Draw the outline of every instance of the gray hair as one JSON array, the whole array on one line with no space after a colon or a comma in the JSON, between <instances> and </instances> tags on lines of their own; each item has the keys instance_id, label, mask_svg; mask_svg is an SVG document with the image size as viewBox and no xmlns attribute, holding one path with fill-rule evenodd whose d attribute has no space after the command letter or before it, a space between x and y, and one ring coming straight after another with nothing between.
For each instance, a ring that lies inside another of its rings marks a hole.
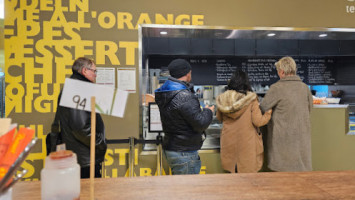
<instances>
[{"instance_id":1,"label":"gray hair","mask_svg":"<svg viewBox=\"0 0 355 200\"><path fill-rule=\"evenodd\" d=\"M81 74L82 70L84 67L88 69L91 69L92 65L95 64L94 61L88 58L82 57L80 57L76 59L73 64L72 68L73 74L75 70L77 72L80 74Z\"/></svg>"},{"instance_id":2,"label":"gray hair","mask_svg":"<svg viewBox=\"0 0 355 200\"><path fill-rule=\"evenodd\" d=\"M295 75L297 71L297 66L293 58L291 57L283 57L277 62L275 64L277 71L282 70L284 71L285 75Z\"/></svg>"}]
</instances>

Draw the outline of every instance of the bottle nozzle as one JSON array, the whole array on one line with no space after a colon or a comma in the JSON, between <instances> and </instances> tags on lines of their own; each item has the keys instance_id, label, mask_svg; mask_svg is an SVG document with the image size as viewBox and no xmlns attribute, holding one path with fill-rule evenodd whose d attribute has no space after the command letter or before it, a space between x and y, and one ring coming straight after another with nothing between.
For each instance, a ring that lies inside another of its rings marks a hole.
<instances>
[{"instance_id":1,"label":"bottle nozzle","mask_svg":"<svg viewBox=\"0 0 355 200\"><path fill-rule=\"evenodd\" d=\"M65 143L61 144L56 146L56 151L66 150L66 146Z\"/></svg>"}]
</instances>

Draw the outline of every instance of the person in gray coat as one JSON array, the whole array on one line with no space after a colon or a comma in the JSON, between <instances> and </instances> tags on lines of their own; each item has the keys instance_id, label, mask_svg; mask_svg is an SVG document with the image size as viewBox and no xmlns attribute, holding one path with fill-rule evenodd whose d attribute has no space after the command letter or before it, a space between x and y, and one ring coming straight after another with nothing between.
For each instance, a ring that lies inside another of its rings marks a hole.
<instances>
[{"instance_id":1,"label":"person in gray coat","mask_svg":"<svg viewBox=\"0 0 355 200\"><path fill-rule=\"evenodd\" d=\"M267 156L268 168L274 171L312 171L311 146L311 131L310 114L313 104L312 95L307 85L296 75L297 67L295 61L290 57L283 57L277 62L275 64L280 80L271 86L261 103L260 106L263 111L273 110L271 119L268 125L267 144Z\"/></svg>"}]
</instances>

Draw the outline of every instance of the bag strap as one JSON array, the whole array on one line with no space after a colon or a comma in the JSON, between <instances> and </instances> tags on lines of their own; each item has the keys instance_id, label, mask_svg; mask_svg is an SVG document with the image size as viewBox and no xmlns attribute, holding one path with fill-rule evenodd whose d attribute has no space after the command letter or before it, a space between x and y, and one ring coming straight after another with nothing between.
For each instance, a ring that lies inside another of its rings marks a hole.
<instances>
[{"instance_id":1,"label":"bag strap","mask_svg":"<svg viewBox=\"0 0 355 200\"><path fill-rule=\"evenodd\" d=\"M58 100L57 107L54 120L51 126L51 132L55 133L59 133L61 132L60 123L58 112L59 102L62 92L61 91L58 97Z\"/></svg>"}]
</instances>

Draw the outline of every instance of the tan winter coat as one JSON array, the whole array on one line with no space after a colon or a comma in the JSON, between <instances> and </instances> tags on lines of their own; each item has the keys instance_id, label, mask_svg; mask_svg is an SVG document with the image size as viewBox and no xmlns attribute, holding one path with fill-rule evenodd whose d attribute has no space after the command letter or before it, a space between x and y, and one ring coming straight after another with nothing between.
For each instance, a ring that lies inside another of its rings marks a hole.
<instances>
[{"instance_id":1,"label":"tan winter coat","mask_svg":"<svg viewBox=\"0 0 355 200\"><path fill-rule=\"evenodd\" d=\"M310 114L313 104L312 95L307 85L302 82L298 75L283 78L271 86L260 105L261 109L266 110L272 109L273 110L271 122L268 124L267 143L267 156L268 168L275 171L312 171L311 148L311 133Z\"/></svg>"},{"instance_id":2,"label":"tan winter coat","mask_svg":"<svg viewBox=\"0 0 355 200\"><path fill-rule=\"evenodd\" d=\"M232 90L228 90L217 97L217 105L218 109L217 114L217 119L224 123L221 135L221 160L223 169L224 169L234 174L236 165L238 173L244 173L257 172L261 169L263 162L263 149L262 136L258 134L257 127L263 126L270 120L271 114L267 113L262 115L258 102L257 96L255 93L249 92L245 95Z\"/></svg>"}]
</instances>

